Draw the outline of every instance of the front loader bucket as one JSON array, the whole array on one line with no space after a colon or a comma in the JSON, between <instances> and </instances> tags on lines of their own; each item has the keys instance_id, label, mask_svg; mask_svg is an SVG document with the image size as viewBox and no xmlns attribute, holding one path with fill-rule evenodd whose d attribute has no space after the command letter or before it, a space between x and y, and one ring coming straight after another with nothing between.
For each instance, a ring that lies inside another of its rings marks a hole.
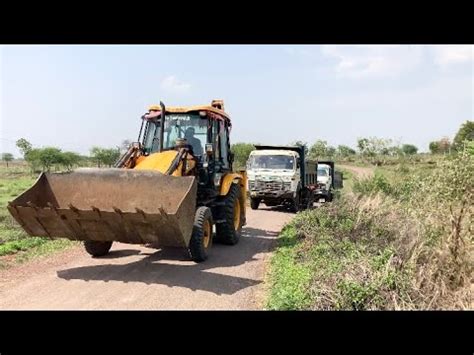
<instances>
[{"instance_id":1,"label":"front loader bucket","mask_svg":"<svg viewBox=\"0 0 474 355\"><path fill-rule=\"evenodd\" d=\"M176 246L187 247L191 236L196 206L197 183L194 177L178 177L170 176L154 171L122 169L115 168L105 169L83 168L69 173L42 173L34 185L28 190L9 203L8 208L11 214L27 233L33 236L43 236L53 238L65 238L73 240L115 241L137 244L152 243L159 246Z\"/></svg>"}]
</instances>

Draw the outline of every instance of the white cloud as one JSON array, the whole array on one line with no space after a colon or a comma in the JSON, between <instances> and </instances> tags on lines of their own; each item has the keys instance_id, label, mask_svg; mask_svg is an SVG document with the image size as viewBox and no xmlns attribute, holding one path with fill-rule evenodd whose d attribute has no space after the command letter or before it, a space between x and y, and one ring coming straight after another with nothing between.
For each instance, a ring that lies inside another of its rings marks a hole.
<instances>
[{"instance_id":1,"label":"white cloud","mask_svg":"<svg viewBox=\"0 0 474 355\"><path fill-rule=\"evenodd\" d=\"M402 73L411 71L422 62L423 48L419 46L372 45L344 46L326 45L321 47L322 54L337 61L335 68L336 73L341 76L354 78L371 77L381 77L396 76Z\"/></svg>"},{"instance_id":2,"label":"white cloud","mask_svg":"<svg viewBox=\"0 0 474 355\"><path fill-rule=\"evenodd\" d=\"M187 92L191 89L191 84L179 81L175 76L171 75L166 77L161 81L161 89L162 89L168 92L175 93L182 93Z\"/></svg>"},{"instance_id":3,"label":"white cloud","mask_svg":"<svg viewBox=\"0 0 474 355\"><path fill-rule=\"evenodd\" d=\"M445 46L434 46L434 60L438 65L443 66L454 64L463 63L473 61L474 57L474 46L470 45L464 45L466 46L458 45L449 45Z\"/></svg>"}]
</instances>

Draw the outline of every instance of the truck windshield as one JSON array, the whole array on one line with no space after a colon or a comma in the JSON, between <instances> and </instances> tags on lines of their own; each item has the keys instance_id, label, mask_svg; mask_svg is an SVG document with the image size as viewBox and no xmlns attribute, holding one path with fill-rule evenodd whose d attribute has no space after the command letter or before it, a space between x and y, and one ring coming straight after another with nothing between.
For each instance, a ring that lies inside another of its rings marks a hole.
<instances>
[{"instance_id":1,"label":"truck windshield","mask_svg":"<svg viewBox=\"0 0 474 355\"><path fill-rule=\"evenodd\" d=\"M324 177L328 176L329 175L329 171L327 169L323 168L318 168L317 172L317 176Z\"/></svg>"},{"instance_id":2,"label":"truck windshield","mask_svg":"<svg viewBox=\"0 0 474 355\"><path fill-rule=\"evenodd\" d=\"M185 138L192 147L194 155L199 156L203 154L203 148L207 142L207 133L208 127L206 118L201 118L198 113L184 114L169 114L165 115L163 150L164 149L175 147L177 138ZM160 127L160 119L153 121L147 121L143 143L145 152L148 153L153 153L159 151Z\"/></svg>"},{"instance_id":3,"label":"truck windshield","mask_svg":"<svg viewBox=\"0 0 474 355\"><path fill-rule=\"evenodd\" d=\"M248 169L252 170L259 169L275 169L292 170L294 169L295 161L294 157L286 155L254 155L250 157L248 165Z\"/></svg>"}]
</instances>

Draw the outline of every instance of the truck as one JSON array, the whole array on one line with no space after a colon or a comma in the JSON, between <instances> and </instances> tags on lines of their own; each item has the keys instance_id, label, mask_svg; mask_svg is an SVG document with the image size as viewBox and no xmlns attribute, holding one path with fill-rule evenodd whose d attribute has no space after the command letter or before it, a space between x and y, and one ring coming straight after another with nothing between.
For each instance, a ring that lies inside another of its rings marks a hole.
<instances>
[{"instance_id":1,"label":"truck","mask_svg":"<svg viewBox=\"0 0 474 355\"><path fill-rule=\"evenodd\" d=\"M316 202L329 202L333 200L335 189L343 188L343 177L341 172L335 170L335 165L333 161L317 161L317 181L316 188L314 192Z\"/></svg>"},{"instance_id":2,"label":"truck","mask_svg":"<svg viewBox=\"0 0 474 355\"><path fill-rule=\"evenodd\" d=\"M255 145L255 150L250 153L247 163L247 174L248 188L250 199L250 207L255 210L259 208L260 203L264 203L267 206L284 206L295 212L310 208L314 205L314 192L316 188L317 180L316 162L307 160L305 154L305 148L301 146L287 146Z\"/></svg>"},{"instance_id":3,"label":"truck","mask_svg":"<svg viewBox=\"0 0 474 355\"><path fill-rule=\"evenodd\" d=\"M106 255L115 241L133 244L149 244L159 247L181 247L188 250L190 258L196 262L202 262L208 258L213 241L231 245L237 244L246 221L246 171L233 171L233 155L230 149L230 136L232 121L224 109L223 100L213 100L210 105L183 107L166 107L162 101L159 105L151 105L141 119L141 125L138 138L120 158L113 168L81 168L65 173L42 173L32 187L8 203L8 209L12 216L29 235L55 239L60 238L83 241L85 249L93 258Z\"/></svg>"}]
</instances>

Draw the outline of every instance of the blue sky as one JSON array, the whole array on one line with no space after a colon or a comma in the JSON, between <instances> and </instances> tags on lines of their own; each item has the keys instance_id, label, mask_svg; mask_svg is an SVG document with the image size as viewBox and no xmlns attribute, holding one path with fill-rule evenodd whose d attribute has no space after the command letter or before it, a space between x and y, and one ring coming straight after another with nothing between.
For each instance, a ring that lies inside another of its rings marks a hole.
<instances>
[{"instance_id":1,"label":"blue sky","mask_svg":"<svg viewBox=\"0 0 474 355\"><path fill-rule=\"evenodd\" d=\"M393 139L400 143L413 143L426 152L429 141L446 136L453 137L460 125L467 120L473 120L474 46L236 46L95 46L0 46L0 152L11 152L16 156L20 155L13 142L23 136L35 146L52 146L87 154L91 146L117 146L124 139L136 139L142 115L150 104L157 104L161 100L172 106L207 104L213 99L224 99L226 108L233 120L232 142L250 142L272 144L286 144L299 140L311 143L318 139L327 140L330 145L346 144L355 147L357 138L373 136Z\"/></svg>"}]
</instances>

